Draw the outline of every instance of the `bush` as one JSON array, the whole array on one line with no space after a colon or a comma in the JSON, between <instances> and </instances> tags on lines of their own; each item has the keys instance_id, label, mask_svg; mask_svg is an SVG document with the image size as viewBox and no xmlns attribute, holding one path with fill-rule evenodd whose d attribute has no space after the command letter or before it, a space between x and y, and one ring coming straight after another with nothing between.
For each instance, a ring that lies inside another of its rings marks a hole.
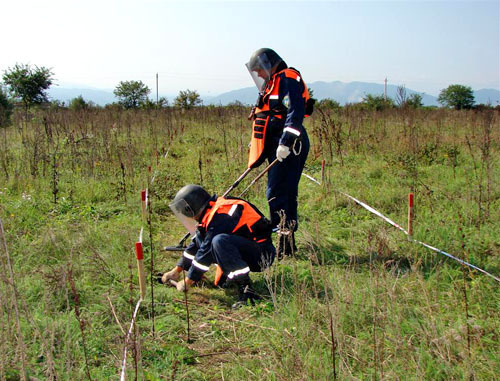
<instances>
[{"instance_id":1,"label":"bush","mask_svg":"<svg viewBox=\"0 0 500 381\"><path fill-rule=\"evenodd\" d=\"M12 103L5 92L4 92L2 88L0 86L0 127L5 127L9 125L10 125L11 121L10 119L12 114L13 109L13 105Z\"/></svg>"},{"instance_id":2,"label":"bush","mask_svg":"<svg viewBox=\"0 0 500 381\"><path fill-rule=\"evenodd\" d=\"M371 110L374 110L379 111L384 109L393 108L394 106L394 102L391 98L387 98L386 99L384 95L378 95L368 94L363 97L362 104L367 108Z\"/></svg>"}]
</instances>

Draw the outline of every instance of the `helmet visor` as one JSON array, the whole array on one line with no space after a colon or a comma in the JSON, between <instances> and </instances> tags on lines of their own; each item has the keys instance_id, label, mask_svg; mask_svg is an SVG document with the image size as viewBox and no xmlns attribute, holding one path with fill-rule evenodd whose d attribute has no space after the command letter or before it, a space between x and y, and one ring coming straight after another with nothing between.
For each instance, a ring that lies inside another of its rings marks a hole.
<instances>
[{"instance_id":1,"label":"helmet visor","mask_svg":"<svg viewBox=\"0 0 500 381\"><path fill-rule=\"evenodd\" d=\"M195 215L193 211L189 205L184 199L180 199L172 202L169 206L172 211L177 218L191 234L195 234L198 223L195 219Z\"/></svg>"},{"instance_id":2,"label":"helmet visor","mask_svg":"<svg viewBox=\"0 0 500 381\"><path fill-rule=\"evenodd\" d=\"M263 91L267 83L271 77L272 71L272 65L266 54L262 54L258 56L251 59L251 61L246 64L246 66L250 73L259 91Z\"/></svg>"}]
</instances>

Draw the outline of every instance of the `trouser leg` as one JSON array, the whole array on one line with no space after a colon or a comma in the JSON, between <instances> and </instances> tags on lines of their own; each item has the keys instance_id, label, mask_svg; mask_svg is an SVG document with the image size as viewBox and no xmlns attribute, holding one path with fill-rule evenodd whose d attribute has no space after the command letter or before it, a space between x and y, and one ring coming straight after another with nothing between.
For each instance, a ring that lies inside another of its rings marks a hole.
<instances>
[{"instance_id":1,"label":"trouser leg","mask_svg":"<svg viewBox=\"0 0 500 381\"><path fill-rule=\"evenodd\" d=\"M268 171L268 181L266 194L270 210L270 218L273 226L279 226L281 218L280 213L285 213L285 227L294 231L297 230L297 206L298 186L300 179L308 154L310 145L307 133L303 130L302 135L302 139L296 143L295 147L292 147L293 152L285 159L281 162L279 162ZM269 163L275 159L275 153L270 153L268 157ZM296 156L295 152L299 153Z\"/></svg>"},{"instance_id":2,"label":"trouser leg","mask_svg":"<svg viewBox=\"0 0 500 381\"><path fill-rule=\"evenodd\" d=\"M288 212L290 217L287 221L287 225L291 230L296 231L298 227L298 216L297 212L298 204L298 187L308 154L310 146L309 140L306 132L304 131L302 135L302 141L296 143L294 150L299 153L296 157L293 151L290 156L293 155L295 160L291 166L288 178L288 187L289 191L288 200Z\"/></svg>"},{"instance_id":3,"label":"trouser leg","mask_svg":"<svg viewBox=\"0 0 500 381\"><path fill-rule=\"evenodd\" d=\"M242 237L228 234L219 234L212 240L212 248L217 262L221 267L229 282L235 283L238 287L238 301L232 305L232 308L238 308L248 304L254 304L254 301L260 298L256 292L252 288L249 275L250 271L258 272L272 264L275 254L275 249L270 240L264 244L260 244Z\"/></svg>"},{"instance_id":4,"label":"trouser leg","mask_svg":"<svg viewBox=\"0 0 500 381\"><path fill-rule=\"evenodd\" d=\"M240 279L244 279L249 276L250 271L257 272L270 265L274 259L274 248L271 243L265 245L261 245L244 237L228 234L220 234L213 238L212 245L213 252L216 261L222 269L228 280L232 281L236 281Z\"/></svg>"}]
</instances>

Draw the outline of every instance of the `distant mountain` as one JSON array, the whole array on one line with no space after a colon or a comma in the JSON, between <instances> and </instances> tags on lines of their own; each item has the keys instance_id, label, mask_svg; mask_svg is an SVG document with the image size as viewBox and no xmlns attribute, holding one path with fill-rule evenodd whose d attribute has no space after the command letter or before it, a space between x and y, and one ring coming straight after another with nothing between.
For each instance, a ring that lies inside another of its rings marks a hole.
<instances>
[{"instance_id":1,"label":"distant mountain","mask_svg":"<svg viewBox=\"0 0 500 381\"><path fill-rule=\"evenodd\" d=\"M475 100L476 104L490 104L491 106L495 106L500 105L500 91L495 89L482 89L474 92Z\"/></svg>"},{"instance_id":2,"label":"distant mountain","mask_svg":"<svg viewBox=\"0 0 500 381\"><path fill-rule=\"evenodd\" d=\"M313 82L310 86L314 93L314 97L320 100L326 98L330 98L336 100L343 105L347 103L357 103L362 101L363 97L369 94L376 95L384 94L384 85L382 84L359 82L352 82L346 83L338 81L328 83L324 82ZM407 96L416 93L421 95L423 104L429 106L438 106L437 97L407 88L406 89ZM394 85L387 85L387 95L389 98L396 99L398 86Z\"/></svg>"},{"instance_id":3,"label":"distant mountain","mask_svg":"<svg viewBox=\"0 0 500 381\"><path fill-rule=\"evenodd\" d=\"M342 105L349 103L355 103L360 102L365 95L370 94L377 95L384 94L384 84L360 82L352 82L346 83L338 81L330 82L317 81L307 85L313 90L313 96L319 100L327 98L333 99L337 101ZM209 99L205 99L205 104L225 105L235 101L239 101L245 104L254 104L257 94L255 87L250 87L231 91ZM415 93L422 95L424 105L438 105L437 97L406 88L407 95ZM388 97L395 99L396 97L397 86L393 85L387 85L387 92Z\"/></svg>"},{"instance_id":4,"label":"distant mountain","mask_svg":"<svg viewBox=\"0 0 500 381\"><path fill-rule=\"evenodd\" d=\"M91 101L98 105L103 106L115 102L116 100L112 90L95 89L85 88L68 88L62 87L56 86L58 87L51 87L48 92L51 99L56 100L63 102L68 105L71 100L81 95L86 101Z\"/></svg>"},{"instance_id":5,"label":"distant mountain","mask_svg":"<svg viewBox=\"0 0 500 381\"><path fill-rule=\"evenodd\" d=\"M338 101L341 105L360 102L364 96L368 94L379 95L384 93L384 84L361 82L349 82L347 83L338 81L330 82L317 81L309 84L309 86L313 91L315 98L319 100L329 98ZM54 87L49 89L49 95L51 99L63 101L68 104L70 100L81 95L85 100L90 101L102 106L110 103L117 102L112 90L84 88L76 88ZM255 87L248 87L230 91L214 97L202 96L203 104L208 105L226 105L238 101L247 105L251 105L255 103L257 96L257 91ZM474 92L475 100L477 104L490 104L495 106L500 104L500 91L495 89L481 89ZM437 97L410 89L406 88L407 95L415 93L422 95L423 104L429 106L438 106ZM395 100L398 85L387 85L387 96ZM168 96L169 103L173 102L173 96Z\"/></svg>"},{"instance_id":6,"label":"distant mountain","mask_svg":"<svg viewBox=\"0 0 500 381\"><path fill-rule=\"evenodd\" d=\"M222 105L226 105L233 102L237 101L247 105L251 105L255 104L258 94L257 90L255 86L249 87L231 91L212 97L203 97L203 104Z\"/></svg>"}]
</instances>

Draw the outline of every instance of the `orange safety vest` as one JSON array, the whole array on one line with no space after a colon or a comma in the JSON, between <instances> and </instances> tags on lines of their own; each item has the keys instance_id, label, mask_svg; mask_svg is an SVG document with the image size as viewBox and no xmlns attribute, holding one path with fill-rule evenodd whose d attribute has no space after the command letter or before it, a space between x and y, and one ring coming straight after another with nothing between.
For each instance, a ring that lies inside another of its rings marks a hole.
<instances>
[{"instance_id":1,"label":"orange safety vest","mask_svg":"<svg viewBox=\"0 0 500 381\"><path fill-rule=\"evenodd\" d=\"M284 118L283 111L273 111L270 106L270 101L277 98L279 95L279 84L283 73L285 77L294 79L301 82L304 86L304 90L302 96L306 105L308 104L310 97L307 86L301 77L299 72L292 68L287 68L273 75L267 85L262 98L261 107L256 107L255 112L255 116L252 128L252 133L249 157L248 168L253 167L259 160L264 150L267 127L271 116L281 119ZM310 116L307 113L305 117Z\"/></svg>"},{"instance_id":2,"label":"orange safety vest","mask_svg":"<svg viewBox=\"0 0 500 381\"><path fill-rule=\"evenodd\" d=\"M210 224L215 214L229 214L231 209L239 205L243 205L243 210L240 218L232 233L245 236L250 235L252 239L258 242L263 242L268 238L263 236L262 226L270 225L263 215L250 204L242 199L232 198L227 199L219 196L216 201L209 201L209 209L208 209L201 221L201 227L206 230ZM262 222L263 224L260 229L255 229L257 223ZM269 227L269 237L272 230Z\"/></svg>"}]
</instances>

